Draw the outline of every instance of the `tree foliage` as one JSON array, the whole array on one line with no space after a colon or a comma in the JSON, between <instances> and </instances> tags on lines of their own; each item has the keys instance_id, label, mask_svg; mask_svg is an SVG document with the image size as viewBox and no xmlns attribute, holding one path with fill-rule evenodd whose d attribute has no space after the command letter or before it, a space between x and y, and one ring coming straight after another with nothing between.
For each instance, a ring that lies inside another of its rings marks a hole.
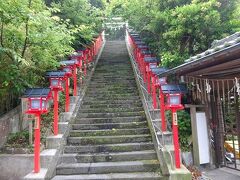
<instances>
[{"instance_id":1,"label":"tree foliage","mask_svg":"<svg viewBox=\"0 0 240 180\"><path fill-rule=\"evenodd\" d=\"M101 28L102 19L105 6L104 1L98 0L92 0L91 3L87 0L64 0L60 1L56 0L6 0L0 2L0 86L0 97L2 104L7 103L9 94L20 95L24 89L28 87L41 86L45 83L44 75L47 70L55 70L59 65L58 61L61 60L73 52L73 50L85 45L92 41L93 35L97 33ZM0 106L0 111L5 111L1 108Z\"/></svg>"},{"instance_id":2,"label":"tree foliage","mask_svg":"<svg viewBox=\"0 0 240 180\"><path fill-rule=\"evenodd\" d=\"M170 67L177 66L190 56L203 51L210 47L213 40L219 39L240 29L239 6L239 0L145 0L141 1L133 0L112 0L108 7L108 16L121 16L125 18L134 29L141 32L154 51L162 58L163 65Z\"/></svg>"},{"instance_id":3,"label":"tree foliage","mask_svg":"<svg viewBox=\"0 0 240 180\"><path fill-rule=\"evenodd\" d=\"M85 46L89 44L92 40L93 36L100 32L102 28L102 23L103 21L105 4L104 1L100 0L90 0L92 1L84 0L63 0L65 1L61 1L53 3L52 2L52 6L60 9L60 12L56 14L61 17L63 19L69 22L68 28L73 30L73 36L75 37L74 46L75 50L81 46Z\"/></svg>"}]
</instances>

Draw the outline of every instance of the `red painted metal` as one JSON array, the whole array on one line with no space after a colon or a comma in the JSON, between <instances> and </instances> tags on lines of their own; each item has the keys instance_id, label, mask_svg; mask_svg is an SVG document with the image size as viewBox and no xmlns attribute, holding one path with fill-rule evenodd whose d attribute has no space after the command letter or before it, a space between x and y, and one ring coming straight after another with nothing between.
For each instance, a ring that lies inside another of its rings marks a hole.
<instances>
[{"instance_id":1,"label":"red painted metal","mask_svg":"<svg viewBox=\"0 0 240 180\"><path fill-rule=\"evenodd\" d=\"M86 76L87 75L87 71L88 57L88 53L86 49L84 52L85 56L84 54L84 75Z\"/></svg>"},{"instance_id":2,"label":"red painted metal","mask_svg":"<svg viewBox=\"0 0 240 180\"><path fill-rule=\"evenodd\" d=\"M165 132L167 128L166 127L165 111L165 106L164 95L161 89L161 88L160 86L159 91L160 97L159 95L160 99L160 114L161 120L162 132Z\"/></svg>"},{"instance_id":3,"label":"red painted metal","mask_svg":"<svg viewBox=\"0 0 240 180\"><path fill-rule=\"evenodd\" d=\"M153 106L154 109L157 109L158 106L157 105L156 90L156 80L154 75L153 74L151 81L152 79L152 85L151 83L152 87L152 92Z\"/></svg>"},{"instance_id":4,"label":"red painted metal","mask_svg":"<svg viewBox=\"0 0 240 180\"><path fill-rule=\"evenodd\" d=\"M41 114L39 113L40 114L35 114L36 118L36 122L34 130L34 138L35 136L34 143L34 173L39 173L40 169L40 128Z\"/></svg>"},{"instance_id":5,"label":"red painted metal","mask_svg":"<svg viewBox=\"0 0 240 180\"><path fill-rule=\"evenodd\" d=\"M65 87L66 85L65 90L65 102L66 100L65 105L65 112L69 112L70 101L69 92L69 77L66 77Z\"/></svg>"},{"instance_id":6,"label":"red painted metal","mask_svg":"<svg viewBox=\"0 0 240 180\"><path fill-rule=\"evenodd\" d=\"M82 86L83 83L82 70L83 65L83 61L82 56L79 64L80 74L80 83Z\"/></svg>"},{"instance_id":7,"label":"red painted metal","mask_svg":"<svg viewBox=\"0 0 240 180\"><path fill-rule=\"evenodd\" d=\"M174 148L175 164L176 168L178 168L179 169L181 165L180 156L180 151L178 130L177 109L178 110L184 109L184 107L181 103L181 98L182 94L177 93L175 94L167 94L168 101L165 107L167 108L165 109L170 109L172 112L172 126L173 138ZM176 102L171 102L171 97L179 98L180 99Z\"/></svg>"},{"instance_id":8,"label":"red painted metal","mask_svg":"<svg viewBox=\"0 0 240 180\"><path fill-rule=\"evenodd\" d=\"M73 73L73 80L74 84L73 82L74 86L73 95L76 96L77 96L77 68L78 67L74 66Z\"/></svg>"},{"instance_id":9,"label":"red painted metal","mask_svg":"<svg viewBox=\"0 0 240 180\"><path fill-rule=\"evenodd\" d=\"M147 80L146 83L147 81L147 89L149 94L151 94L151 81L150 70L149 63L146 67L146 74L147 78L146 76Z\"/></svg>"},{"instance_id":10,"label":"red painted metal","mask_svg":"<svg viewBox=\"0 0 240 180\"><path fill-rule=\"evenodd\" d=\"M177 114L177 109L173 108L172 111L172 126L173 136L174 148L175 164L176 168L178 168L179 170L180 166L180 151L179 142L178 129Z\"/></svg>"},{"instance_id":11,"label":"red painted metal","mask_svg":"<svg viewBox=\"0 0 240 180\"><path fill-rule=\"evenodd\" d=\"M55 136L58 135L58 122L59 118L58 109L58 90L54 89L56 90L53 90L54 94L54 134Z\"/></svg>"}]
</instances>

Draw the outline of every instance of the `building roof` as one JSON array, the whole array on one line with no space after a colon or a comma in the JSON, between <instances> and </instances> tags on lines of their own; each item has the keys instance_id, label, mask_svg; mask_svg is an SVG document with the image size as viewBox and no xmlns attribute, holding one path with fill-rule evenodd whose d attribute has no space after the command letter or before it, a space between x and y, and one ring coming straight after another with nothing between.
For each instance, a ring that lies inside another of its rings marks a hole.
<instances>
[{"instance_id":1,"label":"building roof","mask_svg":"<svg viewBox=\"0 0 240 180\"><path fill-rule=\"evenodd\" d=\"M64 71L50 71L46 72L46 77L49 78L60 78L65 76L66 72Z\"/></svg>"},{"instance_id":2,"label":"building roof","mask_svg":"<svg viewBox=\"0 0 240 180\"><path fill-rule=\"evenodd\" d=\"M177 93L186 94L188 92L186 86L181 84L163 84L165 85L161 85L161 89L164 94L172 94Z\"/></svg>"},{"instance_id":3,"label":"building roof","mask_svg":"<svg viewBox=\"0 0 240 180\"><path fill-rule=\"evenodd\" d=\"M77 60L66 60L64 61L60 61L60 64L66 66L71 65L75 65Z\"/></svg>"},{"instance_id":4,"label":"building roof","mask_svg":"<svg viewBox=\"0 0 240 180\"><path fill-rule=\"evenodd\" d=\"M228 77L239 76L240 68L240 32L238 32L221 40L217 40L212 43L212 47L204 52L185 60L185 63L177 67L171 69L165 72L160 74L160 77L166 76L171 74L182 75L204 76L208 78L219 78Z\"/></svg>"},{"instance_id":5,"label":"building roof","mask_svg":"<svg viewBox=\"0 0 240 180\"><path fill-rule=\"evenodd\" d=\"M51 90L50 88L31 88L27 89L24 93L23 98L29 98L33 97L31 98L38 97L43 97L45 98L50 96Z\"/></svg>"}]
</instances>

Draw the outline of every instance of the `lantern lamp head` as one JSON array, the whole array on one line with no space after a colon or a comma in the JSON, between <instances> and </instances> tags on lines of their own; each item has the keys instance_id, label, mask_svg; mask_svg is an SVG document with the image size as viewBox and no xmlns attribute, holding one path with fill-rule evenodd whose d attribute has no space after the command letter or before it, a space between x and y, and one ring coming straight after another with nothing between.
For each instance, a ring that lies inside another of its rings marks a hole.
<instances>
[{"instance_id":1,"label":"lantern lamp head","mask_svg":"<svg viewBox=\"0 0 240 180\"><path fill-rule=\"evenodd\" d=\"M69 66L65 66L65 68L64 66L62 70L65 71L67 77L68 76L72 76L72 68Z\"/></svg>"},{"instance_id":2,"label":"lantern lamp head","mask_svg":"<svg viewBox=\"0 0 240 180\"><path fill-rule=\"evenodd\" d=\"M149 65L150 69L155 68L157 68L157 63L150 63Z\"/></svg>"},{"instance_id":3,"label":"lantern lamp head","mask_svg":"<svg viewBox=\"0 0 240 180\"><path fill-rule=\"evenodd\" d=\"M50 88L53 89L61 90L62 92L63 88L63 78L50 78Z\"/></svg>"},{"instance_id":4,"label":"lantern lamp head","mask_svg":"<svg viewBox=\"0 0 240 180\"><path fill-rule=\"evenodd\" d=\"M26 90L24 95L23 98L27 98L28 100L28 108L26 112L24 113L31 114L43 114L48 112L49 107L48 102L51 97L51 89L49 88L31 88Z\"/></svg>"},{"instance_id":5,"label":"lantern lamp head","mask_svg":"<svg viewBox=\"0 0 240 180\"><path fill-rule=\"evenodd\" d=\"M48 71L46 74L46 78L49 78L50 84L51 91L52 90L56 90L63 91L63 81L65 80L65 76L66 72L64 71Z\"/></svg>"},{"instance_id":6,"label":"lantern lamp head","mask_svg":"<svg viewBox=\"0 0 240 180\"><path fill-rule=\"evenodd\" d=\"M168 109L172 109L179 110L184 108L182 104L181 103L182 94L178 93L174 94L169 94L165 95L167 96L167 101L166 108Z\"/></svg>"},{"instance_id":7,"label":"lantern lamp head","mask_svg":"<svg viewBox=\"0 0 240 180\"><path fill-rule=\"evenodd\" d=\"M162 78L158 78L158 85L162 85L167 84L167 77L160 77Z\"/></svg>"}]
</instances>

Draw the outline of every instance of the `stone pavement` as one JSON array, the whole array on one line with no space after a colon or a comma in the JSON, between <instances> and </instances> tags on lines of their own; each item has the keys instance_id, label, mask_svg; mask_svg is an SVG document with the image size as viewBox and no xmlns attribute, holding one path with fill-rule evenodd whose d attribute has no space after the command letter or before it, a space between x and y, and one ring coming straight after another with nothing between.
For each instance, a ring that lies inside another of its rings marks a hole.
<instances>
[{"instance_id":1,"label":"stone pavement","mask_svg":"<svg viewBox=\"0 0 240 180\"><path fill-rule=\"evenodd\" d=\"M234 170L229 168L223 167L225 168L220 168L207 171L203 172L202 172L204 176L208 177L203 179L217 180L240 180L240 171Z\"/></svg>"}]
</instances>

